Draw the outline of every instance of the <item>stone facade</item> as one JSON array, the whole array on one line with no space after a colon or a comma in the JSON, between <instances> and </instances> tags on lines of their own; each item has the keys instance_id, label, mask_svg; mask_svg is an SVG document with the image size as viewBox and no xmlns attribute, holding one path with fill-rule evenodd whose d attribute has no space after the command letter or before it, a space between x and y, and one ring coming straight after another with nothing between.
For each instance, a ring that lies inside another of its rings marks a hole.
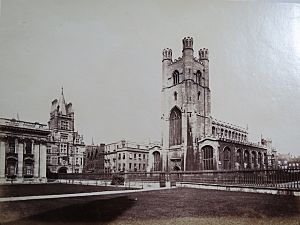
<instances>
[{"instance_id":1,"label":"stone facade","mask_svg":"<svg viewBox=\"0 0 300 225\"><path fill-rule=\"evenodd\" d=\"M63 89L62 90L59 100L56 99L52 102L50 114L50 119L48 123L51 133L49 142L47 146L47 168L49 172L54 173L81 173L83 169L83 162L84 158L85 146L83 139L83 136L79 135L79 133L75 131L75 127L74 112L72 107L72 103L66 103L64 96Z\"/></svg>"},{"instance_id":2,"label":"stone facade","mask_svg":"<svg viewBox=\"0 0 300 225\"><path fill-rule=\"evenodd\" d=\"M275 161L270 159L272 156L272 151L266 142L258 144L253 144L248 141L248 130L244 128L217 120L211 117L211 94L209 86L209 54L208 49L203 48L198 51L198 58L194 57L193 42L193 38L187 37L182 40L183 47L182 56L177 59L172 60L172 49L164 49L162 53L162 113L161 117L162 125L162 149L154 151L150 157L153 162L155 157L157 162L152 164L155 165L160 161L160 168L164 171L181 170L185 171L198 170L230 169L253 168L266 168ZM160 160L157 159L159 154Z\"/></svg>"},{"instance_id":3,"label":"stone facade","mask_svg":"<svg viewBox=\"0 0 300 225\"><path fill-rule=\"evenodd\" d=\"M92 144L93 145L87 145L86 148L84 162L83 173L104 173L104 156L105 144L96 145Z\"/></svg>"},{"instance_id":4,"label":"stone facade","mask_svg":"<svg viewBox=\"0 0 300 225\"><path fill-rule=\"evenodd\" d=\"M46 148L50 132L46 125L35 122L35 123L28 122L12 119L5 119L1 118L0 121L0 183L13 182L21 183L32 182L46 182Z\"/></svg>"},{"instance_id":5,"label":"stone facade","mask_svg":"<svg viewBox=\"0 0 300 225\"><path fill-rule=\"evenodd\" d=\"M135 143L123 140L118 142L105 145L105 173L116 172L143 172L147 170L148 161L149 145Z\"/></svg>"}]
</instances>

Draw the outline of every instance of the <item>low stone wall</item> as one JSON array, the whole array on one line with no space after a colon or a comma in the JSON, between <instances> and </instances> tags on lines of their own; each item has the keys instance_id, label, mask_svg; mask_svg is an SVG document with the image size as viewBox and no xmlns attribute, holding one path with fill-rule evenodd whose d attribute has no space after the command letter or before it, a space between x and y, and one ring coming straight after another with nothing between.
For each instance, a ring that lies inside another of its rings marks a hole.
<instances>
[{"instance_id":1,"label":"low stone wall","mask_svg":"<svg viewBox=\"0 0 300 225\"><path fill-rule=\"evenodd\" d=\"M2 178L0 181L0 185L17 184L34 184L47 183L47 178L22 178L10 179Z\"/></svg>"},{"instance_id":2,"label":"low stone wall","mask_svg":"<svg viewBox=\"0 0 300 225\"><path fill-rule=\"evenodd\" d=\"M178 187L185 187L192 188L207 189L214 190L231 191L246 192L259 193L272 194L281 195L291 195L300 197L300 191L298 190L293 190L264 187L259 187L239 186L228 185L210 184L201 183L181 182L177 182L176 185Z\"/></svg>"},{"instance_id":3,"label":"low stone wall","mask_svg":"<svg viewBox=\"0 0 300 225\"><path fill-rule=\"evenodd\" d=\"M149 189L165 187L171 187L171 186L170 182L165 182L162 186L162 183L158 181L125 181L124 185L111 185L111 180L90 180L64 179L59 179L54 182L57 183L71 184L88 185L103 186L122 187L134 188L145 189Z\"/></svg>"}]
</instances>

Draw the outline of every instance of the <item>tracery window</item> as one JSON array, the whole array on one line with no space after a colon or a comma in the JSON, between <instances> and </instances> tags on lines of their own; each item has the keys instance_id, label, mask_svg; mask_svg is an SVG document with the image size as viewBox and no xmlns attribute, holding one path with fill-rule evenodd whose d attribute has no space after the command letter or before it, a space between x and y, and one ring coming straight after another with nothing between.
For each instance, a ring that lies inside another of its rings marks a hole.
<instances>
[{"instance_id":1,"label":"tracery window","mask_svg":"<svg viewBox=\"0 0 300 225\"><path fill-rule=\"evenodd\" d=\"M175 107L171 110L170 117L169 135L169 142L170 146L177 145L181 144L182 134L182 130L181 111L176 107Z\"/></svg>"}]
</instances>

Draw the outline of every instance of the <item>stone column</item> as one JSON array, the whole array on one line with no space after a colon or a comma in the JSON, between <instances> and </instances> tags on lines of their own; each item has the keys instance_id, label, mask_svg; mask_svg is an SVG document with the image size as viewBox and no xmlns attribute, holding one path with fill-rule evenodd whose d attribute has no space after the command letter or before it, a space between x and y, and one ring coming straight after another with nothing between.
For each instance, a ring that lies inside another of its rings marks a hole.
<instances>
[{"instance_id":1,"label":"stone column","mask_svg":"<svg viewBox=\"0 0 300 225\"><path fill-rule=\"evenodd\" d=\"M47 149L46 147L46 143L42 143L40 146L40 165L39 163L40 171L40 177L42 178L46 178L46 153Z\"/></svg>"},{"instance_id":2,"label":"stone column","mask_svg":"<svg viewBox=\"0 0 300 225\"><path fill-rule=\"evenodd\" d=\"M0 138L0 183L2 178L3 180L5 177L5 144L4 140L1 140Z\"/></svg>"},{"instance_id":3,"label":"stone column","mask_svg":"<svg viewBox=\"0 0 300 225\"><path fill-rule=\"evenodd\" d=\"M39 154L40 150L40 145L38 144L34 144L34 177L37 178L38 178L40 174L39 173L40 156Z\"/></svg>"},{"instance_id":4,"label":"stone column","mask_svg":"<svg viewBox=\"0 0 300 225\"><path fill-rule=\"evenodd\" d=\"M18 178L22 178L23 176L23 162L24 144L20 142L18 142L17 150L18 156L18 169L17 174Z\"/></svg>"}]
</instances>

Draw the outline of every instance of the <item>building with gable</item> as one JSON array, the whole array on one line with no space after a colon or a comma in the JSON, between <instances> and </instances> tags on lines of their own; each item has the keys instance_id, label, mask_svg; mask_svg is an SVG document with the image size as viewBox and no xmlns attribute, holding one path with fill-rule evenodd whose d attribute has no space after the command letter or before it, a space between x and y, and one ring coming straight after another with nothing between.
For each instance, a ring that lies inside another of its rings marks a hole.
<instances>
[{"instance_id":1,"label":"building with gable","mask_svg":"<svg viewBox=\"0 0 300 225\"><path fill-rule=\"evenodd\" d=\"M83 162L84 158L85 146L82 135L75 131L75 123L74 112L72 107L72 103L66 103L62 88L61 94L58 100L56 99L52 101L50 115L50 119L48 125L51 131L49 142L47 146L47 166L48 172L55 173L81 173L83 169Z\"/></svg>"}]
</instances>

